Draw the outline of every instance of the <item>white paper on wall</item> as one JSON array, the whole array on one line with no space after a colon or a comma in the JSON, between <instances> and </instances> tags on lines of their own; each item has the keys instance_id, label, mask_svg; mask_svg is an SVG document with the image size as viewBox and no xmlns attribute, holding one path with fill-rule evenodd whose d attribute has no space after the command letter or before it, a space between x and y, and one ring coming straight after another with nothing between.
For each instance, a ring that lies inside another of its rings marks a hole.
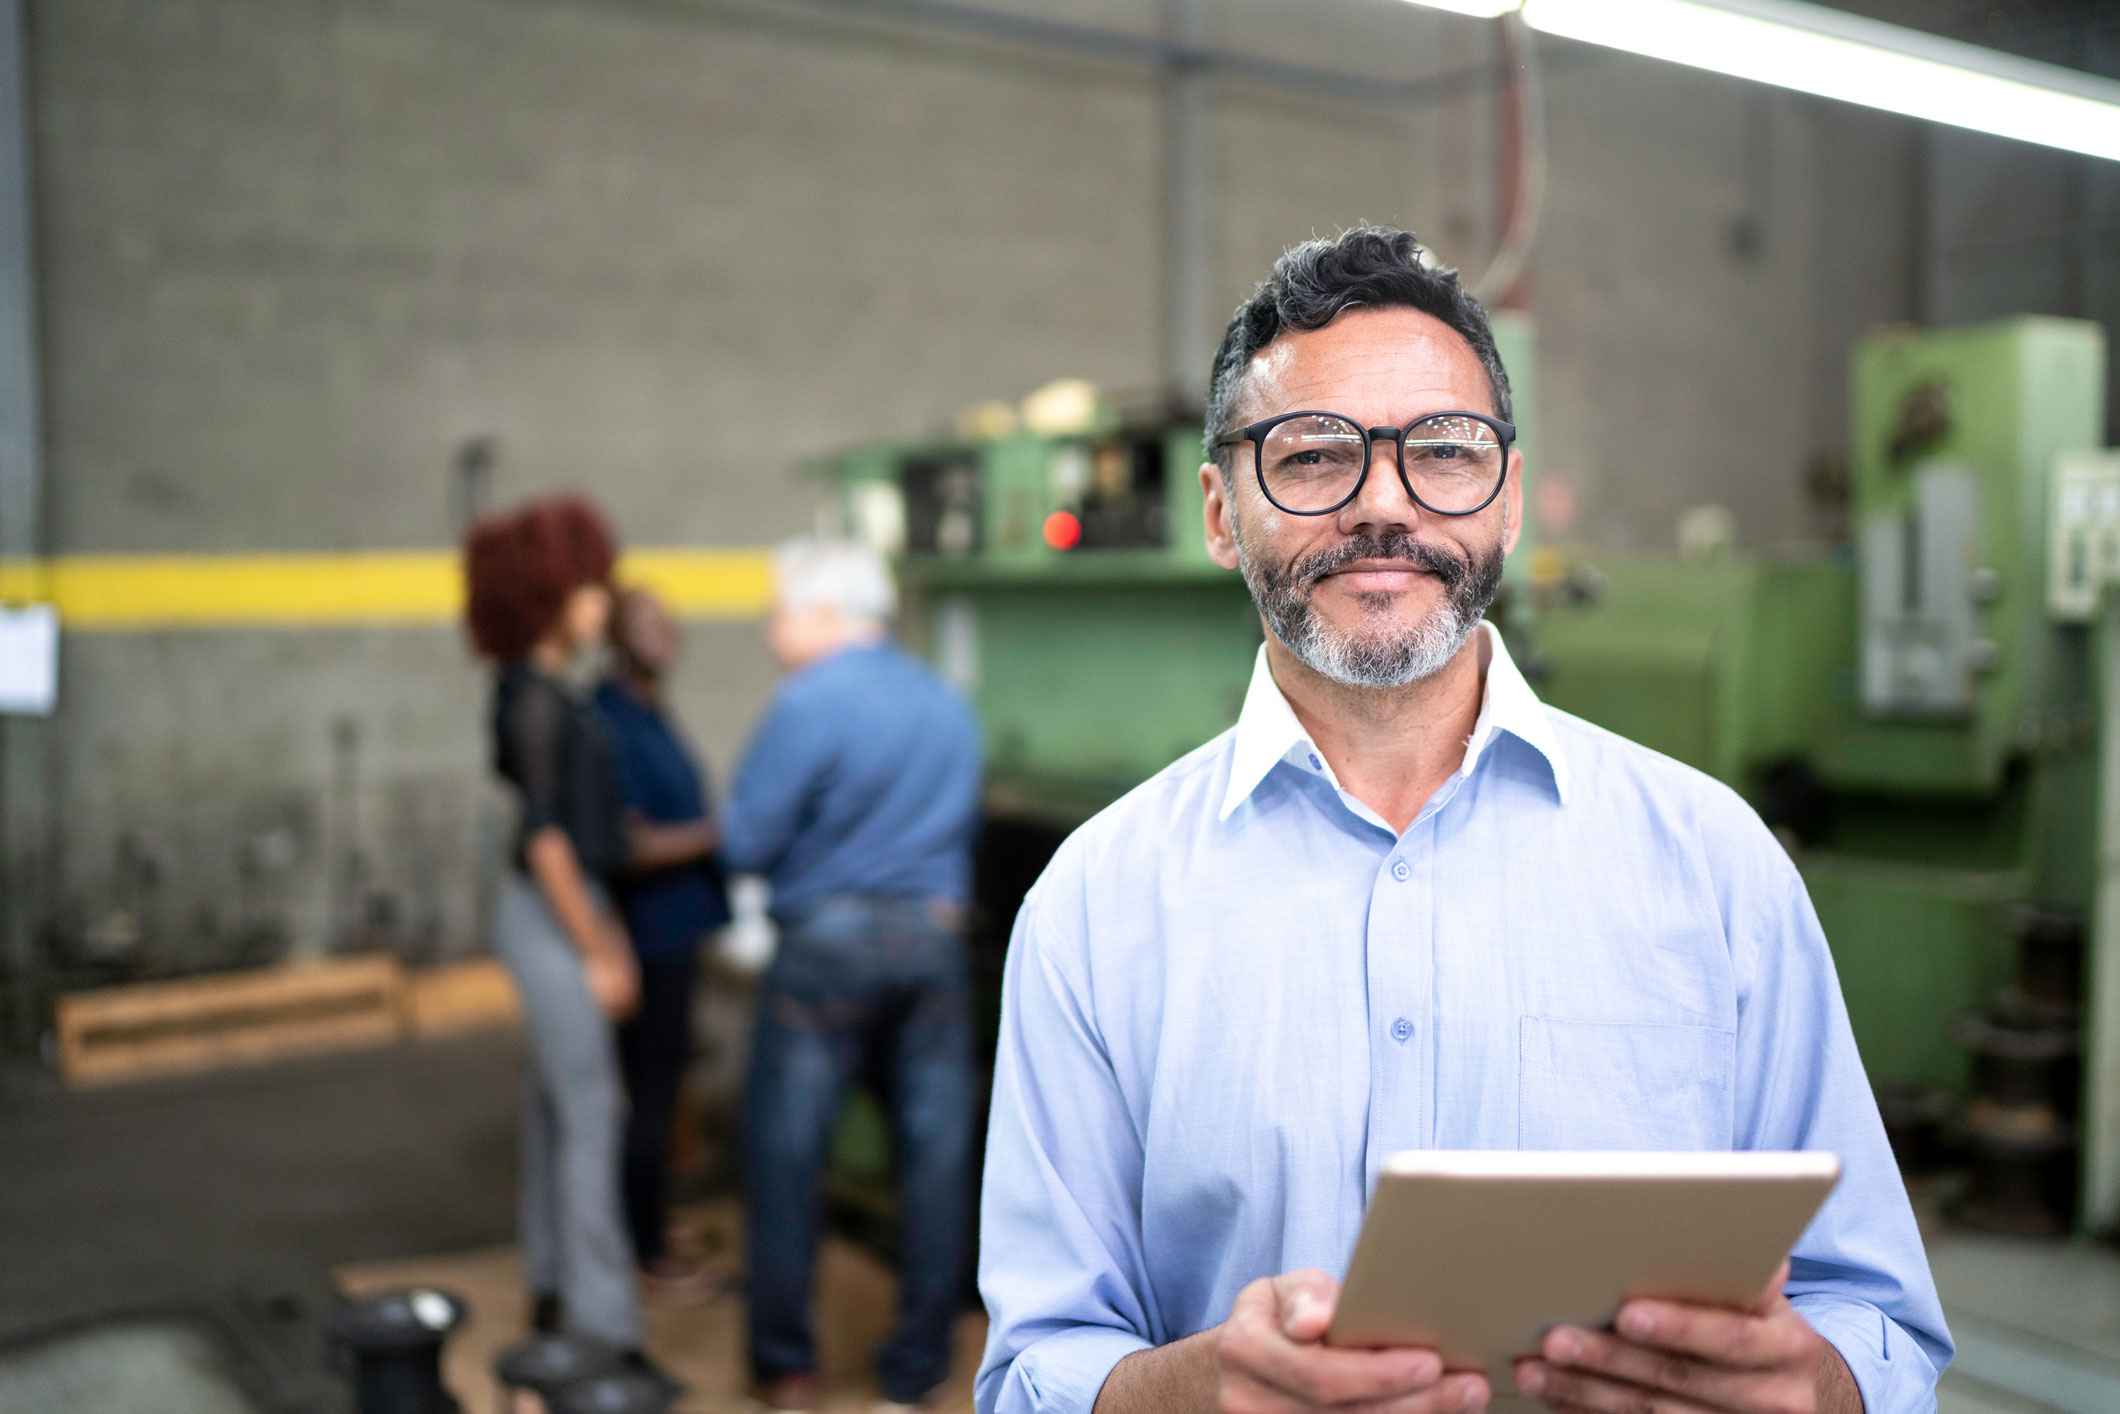
<instances>
[{"instance_id":1,"label":"white paper on wall","mask_svg":"<svg viewBox=\"0 0 2120 1414\"><path fill-rule=\"evenodd\" d=\"M58 616L52 604L36 604L18 608L0 608L0 714L49 716L56 704L58 659Z\"/></svg>"}]
</instances>

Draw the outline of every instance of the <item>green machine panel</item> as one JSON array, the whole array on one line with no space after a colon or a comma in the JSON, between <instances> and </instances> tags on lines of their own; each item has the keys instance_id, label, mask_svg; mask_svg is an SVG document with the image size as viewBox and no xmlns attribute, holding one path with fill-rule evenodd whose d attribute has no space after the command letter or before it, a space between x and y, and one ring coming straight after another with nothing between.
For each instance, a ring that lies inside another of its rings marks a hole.
<instances>
[{"instance_id":1,"label":"green machine panel","mask_svg":"<svg viewBox=\"0 0 2120 1414\"><path fill-rule=\"evenodd\" d=\"M2056 636L2045 611L2046 547L2052 467L2059 452L2096 447L2104 427L2105 348L2102 329L2082 321L2025 318L1963 328L1881 331L1857 343L1851 367L1851 509L1860 558L1860 713L1814 753L1820 772L1845 787L1982 793L1996 789L2009 760L2023 750L2051 691Z\"/></svg>"},{"instance_id":2,"label":"green machine panel","mask_svg":"<svg viewBox=\"0 0 2120 1414\"><path fill-rule=\"evenodd\" d=\"M2029 900L2085 907L2093 876L2093 761L2087 644L2082 630L2048 618L2046 549L2052 464L2060 453L2094 445L2103 425L2104 339L2096 325L2034 317L1960 329L1883 331L1859 342L1852 354L1851 514L1856 545L1798 556L1598 557L1539 608L1536 636L1544 699L1710 773L1749 796L1792 849L1836 958L1857 1040L1872 1074L1963 1086L1968 1059L1950 1040L1949 1018L1976 1005L2007 977L2006 909Z\"/></svg>"}]
</instances>

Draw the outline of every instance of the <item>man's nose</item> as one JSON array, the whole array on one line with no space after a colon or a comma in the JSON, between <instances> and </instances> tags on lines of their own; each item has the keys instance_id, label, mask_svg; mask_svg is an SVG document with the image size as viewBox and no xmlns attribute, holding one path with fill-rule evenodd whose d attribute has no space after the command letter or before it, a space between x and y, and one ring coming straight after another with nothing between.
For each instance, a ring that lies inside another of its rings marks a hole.
<instances>
[{"instance_id":1,"label":"man's nose","mask_svg":"<svg viewBox=\"0 0 2120 1414\"><path fill-rule=\"evenodd\" d=\"M1421 509L1408 495L1400 470L1401 446L1397 428L1369 428L1370 448L1369 467L1358 493L1339 513L1339 528L1344 532L1363 526L1387 527L1412 527L1420 521Z\"/></svg>"}]
</instances>

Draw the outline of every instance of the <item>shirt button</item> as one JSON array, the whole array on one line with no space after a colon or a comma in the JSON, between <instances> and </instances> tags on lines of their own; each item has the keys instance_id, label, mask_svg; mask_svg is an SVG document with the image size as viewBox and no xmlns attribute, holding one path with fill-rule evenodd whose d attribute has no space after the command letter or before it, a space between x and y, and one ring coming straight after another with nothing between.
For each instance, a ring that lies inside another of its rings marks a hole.
<instances>
[{"instance_id":1,"label":"shirt button","mask_svg":"<svg viewBox=\"0 0 2120 1414\"><path fill-rule=\"evenodd\" d=\"M1414 1031L1414 1027L1410 1021L1402 1017L1397 1019L1392 1023L1390 1031L1393 1038L1402 1043L1410 1039Z\"/></svg>"},{"instance_id":2,"label":"shirt button","mask_svg":"<svg viewBox=\"0 0 2120 1414\"><path fill-rule=\"evenodd\" d=\"M1410 876L1410 867L1403 859L1394 861L1391 867L1392 877L1401 882L1406 881Z\"/></svg>"},{"instance_id":3,"label":"shirt button","mask_svg":"<svg viewBox=\"0 0 2120 1414\"><path fill-rule=\"evenodd\" d=\"M1323 771L1323 766L1322 761L1315 752L1309 754L1309 761L1314 770Z\"/></svg>"}]
</instances>

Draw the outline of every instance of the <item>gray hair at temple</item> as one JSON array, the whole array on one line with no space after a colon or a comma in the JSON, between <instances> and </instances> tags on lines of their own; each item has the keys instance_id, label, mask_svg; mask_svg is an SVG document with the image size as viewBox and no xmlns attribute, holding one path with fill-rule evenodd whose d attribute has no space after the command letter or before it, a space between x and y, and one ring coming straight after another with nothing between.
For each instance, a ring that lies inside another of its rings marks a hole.
<instances>
[{"instance_id":1,"label":"gray hair at temple","mask_svg":"<svg viewBox=\"0 0 2120 1414\"><path fill-rule=\"evenodd\" d=\"M1389 227L1357 226L1329 239L1314 239L1290 248L1232 317L1214 359L1205 424L1206 446L1227 477L1233 464L1227 448L1215 449L1215 441L1236 431L1233 421L1253 359L1284 333L1321 329L1342 313L1355 308L1411 308L1432 316L1466 339L1487 374L1496 417L1513 421L1509 384L1484 308L1462 285L1455 270L1438 265L1412 233Z\"/></svg>"},{"instance_id":2,"label":"gray hair at temple","mask_svg":"<svg viewBox=\"0 0 2120 1414\"><path fill-rule=\"evenodd\" d=\"M896 616L897 598L891 574L881 555L869 546L854 541L805 536L785 541L773 555L775 590L779 603L790 609L833 607L848 619L884 623Z\"/></svg>"}]
</instances>

